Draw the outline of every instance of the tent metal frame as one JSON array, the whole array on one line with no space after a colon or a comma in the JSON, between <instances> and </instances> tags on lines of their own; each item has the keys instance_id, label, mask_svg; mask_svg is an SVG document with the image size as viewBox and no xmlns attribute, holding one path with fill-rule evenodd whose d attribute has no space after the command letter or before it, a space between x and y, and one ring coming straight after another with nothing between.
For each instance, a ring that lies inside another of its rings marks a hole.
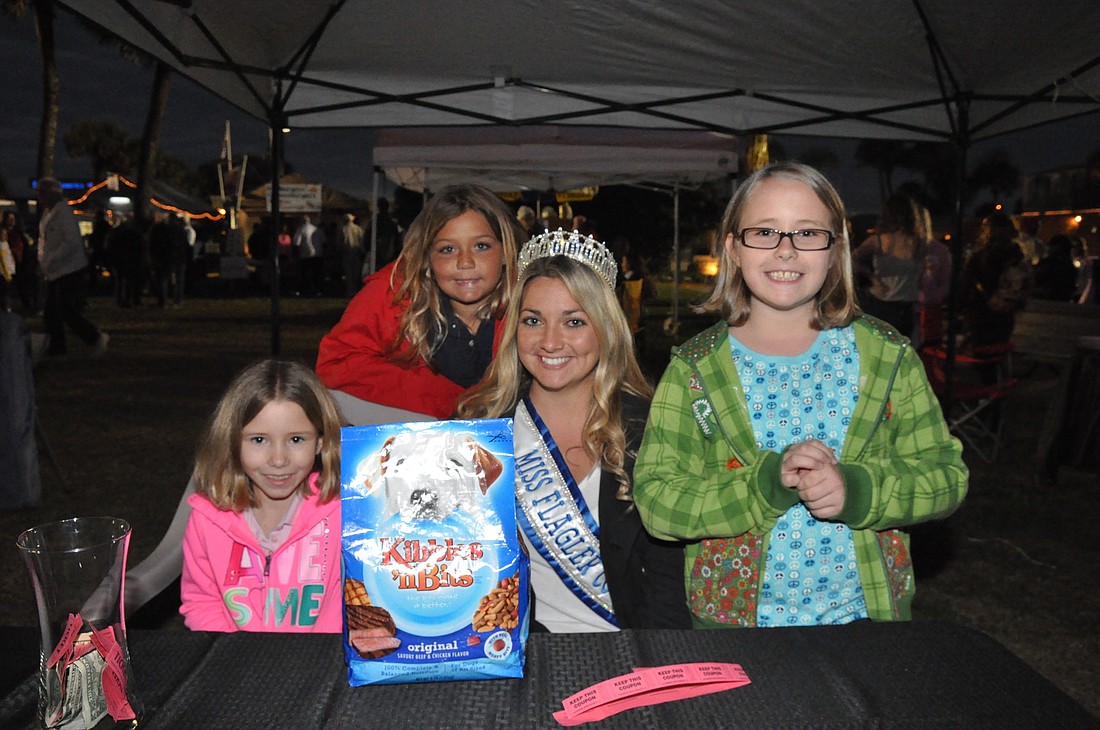
<instances>
[{"instance_id":1,"label":"tent metal frame","mask_svg":"<svg viewBox=\"0 0 1100 730\"><path fill-rule=\"evenodd\" d=\"M307 72L311 57L325 32L348 0L334 0L323 17L284 66L272 69L240 64L194 9L190 0L159 0L183 9L217 54L215 58L185 54L128 0L114 2L151 35L180 66L224 71L234 74L267 113L273 163L272 196L273 232L280 230L278 170L282 167L283 146L282 131L291 120L326 111L395 103L412 105L466 117L473 123L521 126L579 121L611 112L636 112L674 125L741 136L781 132L798 133L799 128L831 121L858 120L904 133L924 135L954 144L958 150L956 230L961 232L963 187L969 146L985 129L1034 103L1055 102L1095 107L1099 100L1087 94L1065 94L1062 89L1076 85L1074 80L1100 66L1100 54L1026 95L977 94L962 88L938 40L936 32L920 0L911 3L920 20L941 92L939 97L874 108L847 110L822 106L741 88L635 103L625 103L503 75L488 82L433 89L413 94L394 94L310 77ZM432 99L505 86L521 87L595 105L582 110L511 119L451 106ZM665 110L672 105L747 95L774 104L815 112L820 116L786 123L740 128L710 123ZM288 110L289 103L300 83L363 96L361 100ZM942 104L951 128L949 132L887 119L888 114ZM961 252L958 244L952 247L954 264L949 305L948 338L948 384L954 359L954 303ZM971 123L970 106L979 101L1004 102L1005 108L978 123ZM280 351L278 275L272 286L272 353ZM268 101L248 75L272 79L276 91ZM274 252L277 243L274 235L271 244Z\"/></svg>"},{"instance_id":2,"label":"tent metal frame","mask_svg":"<svg viewBox=\"0 0 1100 730\"><path fill-rule=\"evenodd\" d=\"M286 65L273 69L238 63L196 12L187 15L217 52L220 58L203 57L186 54L153 25L129 0L115 0L135 21L148 31L181 66L231 72L235 75L270 116L282 109L288 121L316 113L396 103L417 106L469 118L474 123L520 126L573 122L614 112L629 112L657 118L677 126L741 136L756 134L797 133L798 128L835 121L852 120L949 141L963 131L972 136L1029 105L1042 102L1094 105L1098 99L1086 94L1065 94L1061 90L1100 65L1100 54L1028 95L978 94L961 89L920 0L911 2L924 28L926 42L943 93L938 97L859 110L848 110L818 105L738 87L719 91L634 103L618 102L549 85L532 83L518 77L502 77L482 83L443 87L410 94L392 94L360 86L332 82L306 75L309 61L328 26L348 0L336 0ZM594 105L588 109L517 118L506 118L431 101L435 98L491 89L503 86L520 87ZM721 125L661 110L665 107L738 96L749 96L781 106L819 112L820 116L787 123L745 127ZM362 96L361 100L287 110L286 106L299 83ZM952 132L886 119L886 115L901 111L931 107L943 104L947 118L952 124ZM956 126L959 109L980 101L1003 102L1007 107L965 131ZM269 102L245 74L263 77L287 84ZM189 0L160 0L189 9Z\"/></svg>"}]
</instances>

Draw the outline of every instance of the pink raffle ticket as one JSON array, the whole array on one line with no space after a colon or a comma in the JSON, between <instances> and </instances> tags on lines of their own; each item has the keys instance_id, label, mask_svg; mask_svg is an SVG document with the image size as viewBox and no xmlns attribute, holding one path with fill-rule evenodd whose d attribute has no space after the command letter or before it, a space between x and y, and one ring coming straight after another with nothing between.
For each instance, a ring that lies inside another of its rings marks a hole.
<instances>
[{"instance_id":1,"label":"pink raffle ticket","mask_svg":"<svg viewBox=\"0 0 1100 730\"><path fill-rule=\"evenodd\" d=\"M606 718L628 709L667 702L741 687L752 682L739 664L705 662L645 668L639 668L628 674L603 681L573 695L563 701L563 710L554 713L554 717L562 726L573 726Z\"/></svg>"}]
</instances>

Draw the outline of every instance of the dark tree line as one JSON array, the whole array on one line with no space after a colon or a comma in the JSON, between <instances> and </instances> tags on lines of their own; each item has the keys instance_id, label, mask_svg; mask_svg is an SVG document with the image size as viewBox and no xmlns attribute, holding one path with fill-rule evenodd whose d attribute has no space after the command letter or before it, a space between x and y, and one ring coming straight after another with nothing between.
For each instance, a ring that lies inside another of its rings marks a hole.
<instances>
[{"instance_id":1,"label":"dark tree line","mask_svg":"<svg viewBox=\"0 0 1100 730\"><path fill-rule=\"evenodd\" d=\"M949 143L915 142L876 140L861 140L856 151L857 163L877 170L880 196L884 200L895 192L905 192L922 200L934 214L949 214L954 210L958 196L958 148ZM968 206L979 200L984 192L994 200L1005 200L1021 188L1021 173L1003 148L994 148L975 160L970 160L963 188L963 206ZM908 174L906 183L895 185L896 179L903 172Z\"/></svg>"},{"instance_id":2,"label":"dark tree line","mask_svg":"<svg viewBox=\"0 0 1100 730\"><path fill-rule=\"evenodd\" d=\"M56 6L54 0L2 0L2 10L12 21L17 21L27 14L33 12L39 47L42 72L42 116L40 126L36 173L37 178L54 176L60 106L60 79L57 67L54 25ZM93 26L88 26L104 42L118 43L120 54L133 61L154 66L154 78L144 130L138 146L136 168L133 173L136 179L139 216L146 217L149 195L157 171L158 145L161 122L166 105L171 74L168 66L159 60L153 59L129 44L116 41L107 33Z\"/></svg>"}]
</instances>

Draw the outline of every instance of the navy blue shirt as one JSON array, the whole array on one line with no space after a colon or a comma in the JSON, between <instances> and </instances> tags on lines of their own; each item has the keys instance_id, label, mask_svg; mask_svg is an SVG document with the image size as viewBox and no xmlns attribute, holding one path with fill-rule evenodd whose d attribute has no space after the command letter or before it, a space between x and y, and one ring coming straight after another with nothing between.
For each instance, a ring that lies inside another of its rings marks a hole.
<instances>
[{"instance_id":1,"label":"navy blue shirt","mask_svg":"<svg viewBox=\"0 0 1100 730\"><path fill-rule=\"evenodd\" d=\"M449 300L443 297L442 308L446 321L446 328L441 342L433 342L434 352L432 363L440 373L461 387L468 388L480 381L491 361L493 353L494 327L491 319L483 319L475 334L471 334L467 326L454 312Z\"/></svg>"}]
</instances>

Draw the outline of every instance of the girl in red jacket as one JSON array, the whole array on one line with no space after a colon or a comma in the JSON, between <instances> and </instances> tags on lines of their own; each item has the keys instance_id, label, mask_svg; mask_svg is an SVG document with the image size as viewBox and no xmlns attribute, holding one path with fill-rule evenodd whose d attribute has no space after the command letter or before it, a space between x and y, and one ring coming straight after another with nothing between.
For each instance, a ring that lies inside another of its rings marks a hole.
<instances>
[{"instance_id":1,"label":"girl in red jacket","mask_svg":"<svg viewBox=\"0 0 1100 730\"><path fill-rule=\"evenodd\" d=\"M251 366L237 376L219 403L197 457L195 472L196 493L189 498L192 511L184 534L181 612L189 629L211 631L340 632L342 625L339 417L335 403L316 375L305 366L291 361L268 359Z\"/></svg>"},{"instance_id":2,"label":"girl in red jacket","mask_svg":"<svg viewBox=\"0 0 1100 730\"><path fill-rule=\"evenodd\" d=\"M524 236L512 211L493 192L475 185L452 185L431 199L407 230L400 256L390 265L367 278L363 287L348 305L339 323L321 340L316 369L325 385L368 402L442 419L451 416L458 397L481 378L493 356L503 323L502 314L514 287L517 249Z\"/></svg>"}]
</instances>

